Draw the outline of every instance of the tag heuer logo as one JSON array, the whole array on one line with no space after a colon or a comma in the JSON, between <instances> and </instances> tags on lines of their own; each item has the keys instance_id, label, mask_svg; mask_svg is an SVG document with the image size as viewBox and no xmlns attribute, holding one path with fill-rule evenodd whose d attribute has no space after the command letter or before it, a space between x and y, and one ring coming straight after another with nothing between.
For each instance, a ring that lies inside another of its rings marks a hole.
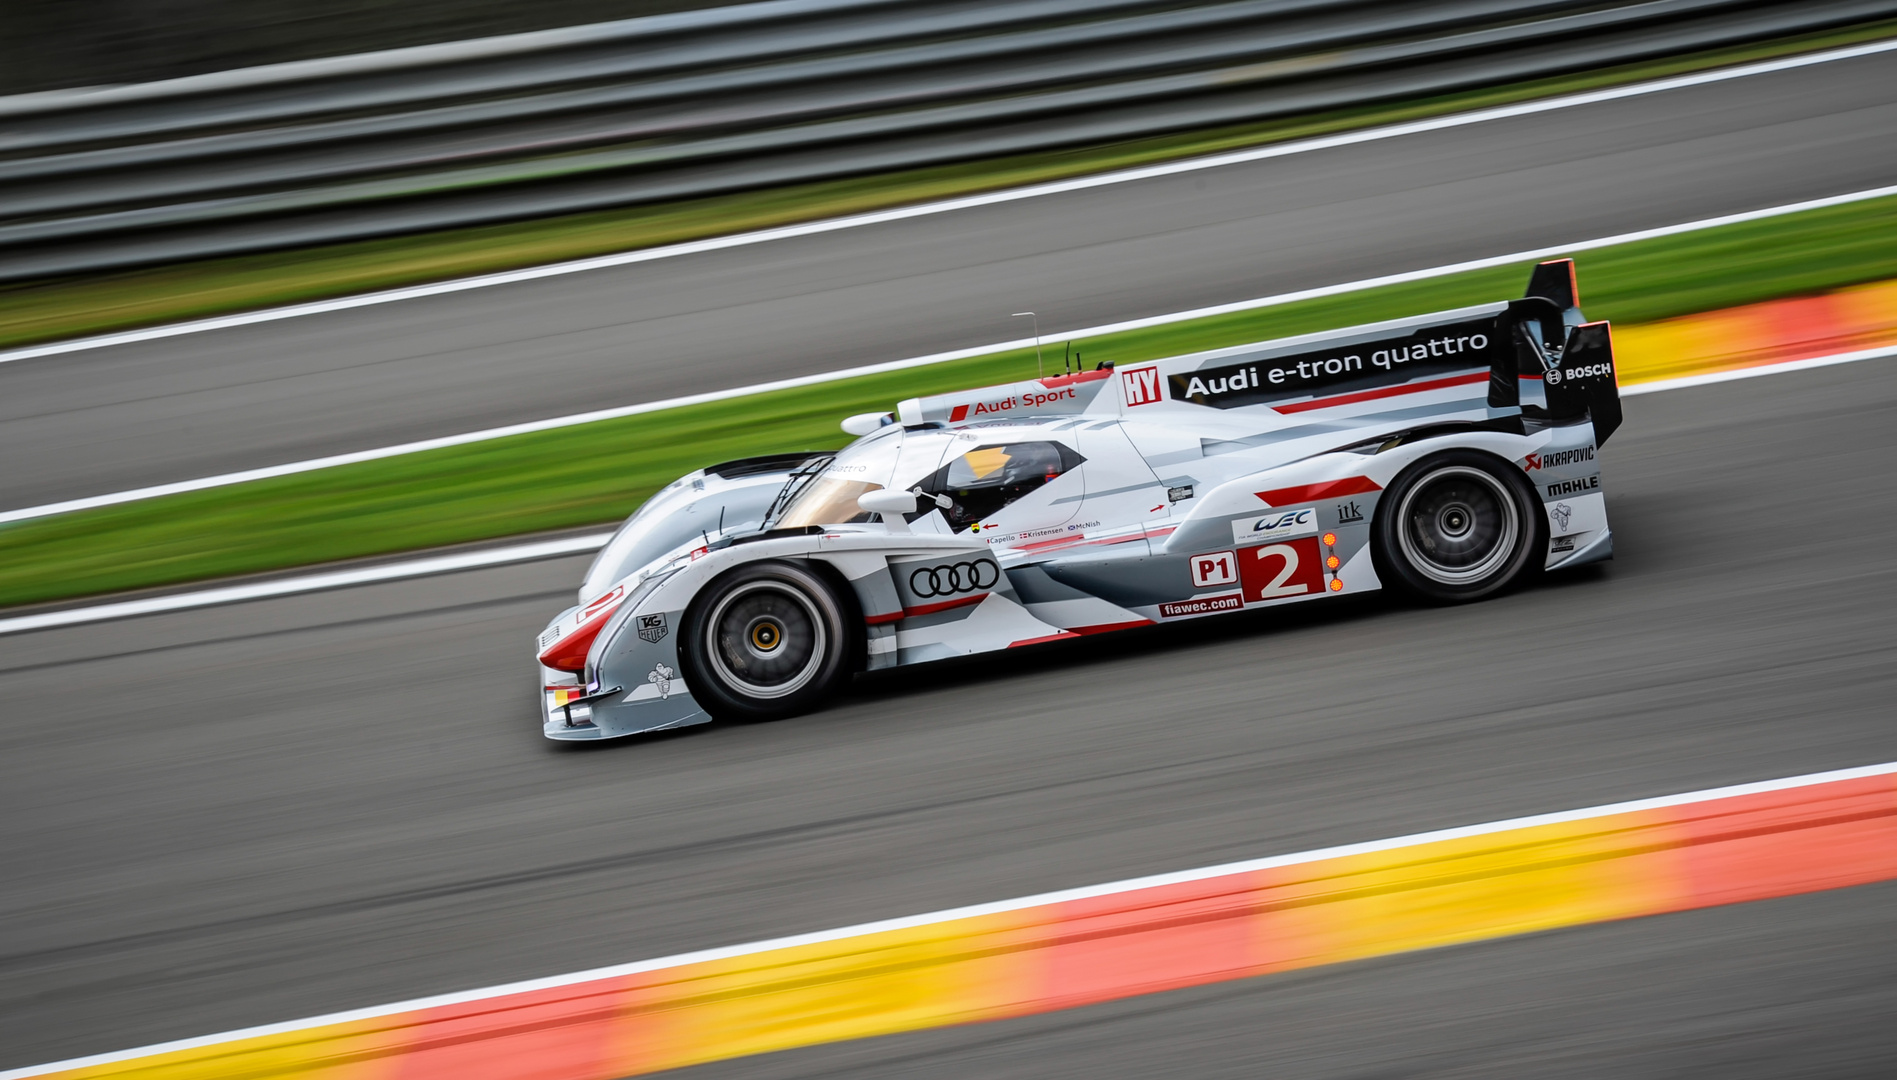
<instances>
[{"instance_id":1,"label":"tag heuer logo","mask_svg":"<svg viewBox=\"0 0 1897 1080\"><path fill-rule=\"evenodd\" d=\"M667 631L664 613L640 616L638 620L639 625L638 632L639 637L651 643L657 643L666 635Z\"/></svg>"}]
</instances>

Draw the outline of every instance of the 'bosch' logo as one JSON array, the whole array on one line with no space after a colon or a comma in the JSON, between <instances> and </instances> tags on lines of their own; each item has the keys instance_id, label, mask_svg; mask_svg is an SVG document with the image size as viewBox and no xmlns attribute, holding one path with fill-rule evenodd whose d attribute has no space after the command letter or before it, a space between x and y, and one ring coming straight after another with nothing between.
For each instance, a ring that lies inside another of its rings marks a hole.
<instances>
[{"instance_id":1,"label":"'bosch' logo","mask_svg":"<svg viewBox=\"0 0 1897 1080\"><path fill-rule=\"evenodd\" d=\"M930 567L917 568L909 577L910 589L919 597L925 598L963 594L992 588L998 583L1000 572L997 563L983 560Z\"/></svg>"}]
</instances>

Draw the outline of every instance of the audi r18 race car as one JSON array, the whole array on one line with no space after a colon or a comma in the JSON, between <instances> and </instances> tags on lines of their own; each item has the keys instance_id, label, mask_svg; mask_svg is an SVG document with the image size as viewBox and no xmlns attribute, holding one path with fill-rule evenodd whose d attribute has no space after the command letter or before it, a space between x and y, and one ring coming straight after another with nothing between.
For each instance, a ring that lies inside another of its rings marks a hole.
<instances>
[{"instance_id":1,"label":"audi r18 race car","mask_svg":"<svg viewBox=\"0 0 1897 1080\"><path fill-rule=\"evenodd\" d=\"M808 710L855 673L1243 610L1394 588L1431 603L1476 601L1539 571L1609 559L1612 547L1595 453L1622 419L1608 324L1583 320L1571 261L1537 266L1523 299L1233 348L902 401L892 414L849 417L843 429L860 437L840 451L743 459L692 472L656 494L616 532L591 565L578 600L539 636L546 737L599 740L729 717L771 718Z\"/></svg>"}]
</instances>

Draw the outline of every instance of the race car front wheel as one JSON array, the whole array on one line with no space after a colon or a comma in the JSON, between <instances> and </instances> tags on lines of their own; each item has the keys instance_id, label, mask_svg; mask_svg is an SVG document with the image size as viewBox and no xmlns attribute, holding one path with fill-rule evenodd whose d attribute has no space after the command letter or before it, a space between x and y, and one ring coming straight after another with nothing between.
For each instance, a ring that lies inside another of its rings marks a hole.
<instances>
[{"instance_id":1,"label":"race car front wheel","mask_svg":"<svg viewBox=\"0 0 1897 1080\"><path fill-rule=\"evenodd\" d=\"M1380 576L1415 596L1436 603L1466 602L1490 596L1519 580L1533 568L1535 554L1546 550L1545 523L1534 491L1517 468L1492 455L1473 451L1451 451L1424 458L1401 473L1380 501L1376 517L1374 554Z\"/></svg>"},{"instance_id":2,"label":"race car front wheel","mask_svg":"<svg viewBox=\"0 0 1897 1080\"><path fill-rule=\"evenodd\" d=\"M688 683L710 713L720 717L768 719L791 715L814 706L850 673L851 624L843 600L819 573L790 561L770 561L743 566L712 583L689 607L680 639Z\"/></svg>"}]
</instances>

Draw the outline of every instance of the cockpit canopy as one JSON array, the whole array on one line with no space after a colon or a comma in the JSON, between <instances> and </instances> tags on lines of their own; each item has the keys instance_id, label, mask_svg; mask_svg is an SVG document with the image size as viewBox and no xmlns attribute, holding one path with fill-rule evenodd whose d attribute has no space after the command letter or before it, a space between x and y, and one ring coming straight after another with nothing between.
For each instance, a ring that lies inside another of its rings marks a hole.
<instances>
[{"instance_id":1,"label":"cockpit canopy","mask_svg":"<svg viewBox=\"0 0 1897 1080\"><path fill-rule=\"evenodd\" d=\"M794 493L768 527L795 528L864 522L872 516L859 510L856 499L867 492L884 489L913 490L947 497L951 504L942 511L950 530L960 532L1079 465L1085 459L1070 446L1044 436L1031 426L1010 424L998 430L967 429L944 431L886 429L851 445ZM926 500L916 517L924 516L935 508Z\"/></svg>"}]
</instances>

